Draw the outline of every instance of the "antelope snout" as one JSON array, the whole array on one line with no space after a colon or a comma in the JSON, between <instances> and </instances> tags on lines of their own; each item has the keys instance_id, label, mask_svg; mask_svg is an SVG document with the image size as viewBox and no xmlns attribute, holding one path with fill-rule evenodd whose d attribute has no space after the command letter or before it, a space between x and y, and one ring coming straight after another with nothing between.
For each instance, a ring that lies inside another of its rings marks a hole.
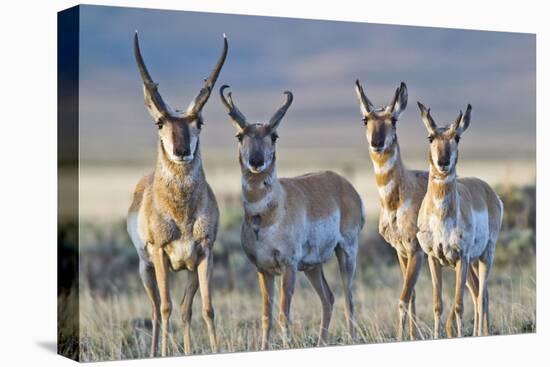
<instances>
[{"instance_id":1,"label":"antelope snout","mask_svg":"<svg viewBox=\"0 0 550 367\"><path fill-rule=\"evenodd\" d=\"M264 165L264 161L263 157L259 156L252 156L249 161L249 165L252 171L255 172L260 172L262 168Z\"/></svg>"},{"instance_id":2,"label":"antelope snout","mask_svg":"<svg viewBox=\"0 0 550 367\"><path fill-rule=\"evenodd\" d=\"M188 161L192 159L190 147L186 147L184 148L175 148L173 154L176 159L180 161Z\"/></svg>"},{"instance_id":3,"label":"antelope snout","mask_svg":"<svg viewBox=\"0 0 550 367\"><path fill-rule=\"evenodd\" d=\"M374 152L379 153L383 151L385 143L384 139L373 139L371 142L371 148Z\"/></svg>"},{"instance_id":4,"label":"antelope snout","mask_svg":"<svg viewBox=\"0 0 550 367\"><path fill-rule=\"evenodd\" d=\"M440 170L445 172L449 171L450 167L450 161L448 160L438 160L437 164L440 169Z\"/></svg>"}]
</instances>

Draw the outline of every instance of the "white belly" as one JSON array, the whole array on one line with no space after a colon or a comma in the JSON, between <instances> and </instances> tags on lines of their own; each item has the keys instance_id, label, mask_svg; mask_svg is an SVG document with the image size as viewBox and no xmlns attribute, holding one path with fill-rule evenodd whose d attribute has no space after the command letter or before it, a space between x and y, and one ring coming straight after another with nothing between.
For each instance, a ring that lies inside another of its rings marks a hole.
<instances>
[{"instance_id":1,"label":"white belly","mask_svg":"<svg viewBox=\"0 0 550 367\"><path fill-rule=\"evenodd\" d=\"M300 261L303 266L314 265L326 262L332 257L335 248L338 243L343 240L340 231L340 217L338 212L332 216L307 223L304 233L306 234L302 241Z\"/></svg>"}]
</instances>

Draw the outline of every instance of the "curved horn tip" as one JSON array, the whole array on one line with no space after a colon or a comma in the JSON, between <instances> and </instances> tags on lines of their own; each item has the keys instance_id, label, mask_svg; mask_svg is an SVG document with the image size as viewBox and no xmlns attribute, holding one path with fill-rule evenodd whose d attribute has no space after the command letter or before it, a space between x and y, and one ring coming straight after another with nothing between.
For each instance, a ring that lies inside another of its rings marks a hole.
<instances>
[{"instance_id":1,"label":"curved horn tip","mask_svg":"<svg viewBox=\"0 0 550 367\"><path fill-rule=\"evenodd\" d=\"M224 90L228 88L230 88L230 86L225 84L221 86L220 89L220 93L223 94Z\"/></svg>"},{"instance_id":2,"label":"curved horn tip","mask_svg":"<svg viewBox=\"0 0 550 367\"><path fill-rule=\"evenodd\" d=\"M424 110L425 108L425 106L419 101L417 101L417 104L420 110Z\"/></svg>"},{"instance_id":3,"label":"curved horn tip","mask_svg":"<svg viewBox=\"0 0 550 367\"><path fill-rule=\"evenodd\" d=\"M407 88L406 83L402 81L400 83L400 87L401 89L406 88Z\"/></svg>"},{"instance_id":4,"label":"curved horn tip","mask_svg":"<svg viewBox=\"0 0 550 367\"><path fill-rule=\"evenodd\" d=\"M471 110L472 108L471 104L468 103L467 108L467 110Z\"/></svg>"},{"instance_id":5,"label":"curved horn tip","mask_svg":"<svg viewBox=\"0 0 550 367\"><path fill-rule=\"evenodd\" d=\"M227 37L225 32L223 32L223 38L226 39L227 39Z\"/></svg>"}]
</instances>

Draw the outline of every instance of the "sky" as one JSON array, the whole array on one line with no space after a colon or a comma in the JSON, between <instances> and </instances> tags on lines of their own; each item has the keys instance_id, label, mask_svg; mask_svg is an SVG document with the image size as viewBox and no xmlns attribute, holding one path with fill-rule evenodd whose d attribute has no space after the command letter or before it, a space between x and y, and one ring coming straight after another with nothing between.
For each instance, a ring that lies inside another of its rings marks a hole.
<instances>
[{"instance_id":1,"label":"sky","mask_svg":"<svg viewBox=\"0 0 550 367\"><path fill-rule=\"evenodd\" d=\"M279 149L326 148L327 153L335 149L367 149L353 81L360 80L368 97L377 106L388 104L401 80L408 85L409 103L398 124L398 135L402 149L412 156L427 154L426 132L416 105L418 99L430 108L435 121L440 124L450 123L469 102L473 106L471 126L461 141L461 149L471 156L477 155L535 157L535 94L536 90L535 35L527 34L373 24L112 7L81 6L80 21L80 158L86 162L121 163L143 163L155 156L157 134L153 122L144 106L141 82L133 55L132 41L135 30L139 31L141 49L145 62L163 97L174 108L184 109L200 89L203 79L210 73L222 49L222 33L228 34L229 52L214 92L203 110L205 125L201 135L201 150L235 148L235 132L219 99L218 89L223 84L230 84L236 104L251 122L268 120L285 99L283 92L288 89L294 93L294 101L279 128Z\"/></svg>"}]
</instances>

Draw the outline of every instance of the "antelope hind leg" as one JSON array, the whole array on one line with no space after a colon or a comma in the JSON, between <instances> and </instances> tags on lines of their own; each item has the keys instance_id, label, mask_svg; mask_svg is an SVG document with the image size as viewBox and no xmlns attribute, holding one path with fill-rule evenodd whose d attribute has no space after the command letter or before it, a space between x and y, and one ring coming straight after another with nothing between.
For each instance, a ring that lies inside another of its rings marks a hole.
<instances>
[{"instance_id":1,"label":"antelope hind leg","mask_svg":"<svg viewBox=\"0 0 550 367\"><path fill-rule=\"evenodd\" d=\"M473 336L477 336L477 331L479 320L478 305L477 307L478 302L479 286L479 281L476 274L474 268L476 264L472 263L469 268L467 281L466 285L471 295L474 308L474 317Z\"/></svg>"},{"instance_id":2,"label":"antelope hind leg","mask_svg":"<svg viewBox=\"0 0 550 367\"><path fill-rule=\"evenodd\" d=\"M340 273L342 279L345 301L345 315L348 325L351 341L354 342L356 338L355 328L354 309L353 301L352 284L355 272L356 262L356 257L347 253L343 249L338 246L336 249L336 254L338 262Z\"/></svg>"},{"instance_id":3,"label":"antelope hind leg","mask_svg":"<svg viewBox=\"0 0 550 367\"><path fill-rule=\"evenodd\" d=\"M182 320L183 328L183 337L184 351L185 355L191 355L190 328L192 313L192 306L193 300L198 288L199 284L198 279L198 275L196 271L189 271L188 275L186 287L181 303Z\"/></svg>"},{"instance_id":4,"label":"antelope hind leg","mask_svg":"<svg viewBox=\"0 0 550 367\"><path fill-rule=\"evenodd\" d=\"M279 321L282 332L283 346L284 348L288 348L290 344L290 336L289 332L290 318L290 306L295 287L296 275L297 270L294 266L290 265L284 268L281 278L281 295L280 302Z\"/></svg>"},{"instance_id":5,"label":"antelope hind leg","mask_svg":"<svg viewBox=\"0 0 550 367\"><path fill-rule=\"evenodd\" d=\"M319 335L318 346L326 345L327 341L328 335L328 330L332 314L334 302L334 296L324 276L322 265L318 265L312 269L304 272L318 295L322 304L322 318Z\"/></svg>"}]
</instances>

